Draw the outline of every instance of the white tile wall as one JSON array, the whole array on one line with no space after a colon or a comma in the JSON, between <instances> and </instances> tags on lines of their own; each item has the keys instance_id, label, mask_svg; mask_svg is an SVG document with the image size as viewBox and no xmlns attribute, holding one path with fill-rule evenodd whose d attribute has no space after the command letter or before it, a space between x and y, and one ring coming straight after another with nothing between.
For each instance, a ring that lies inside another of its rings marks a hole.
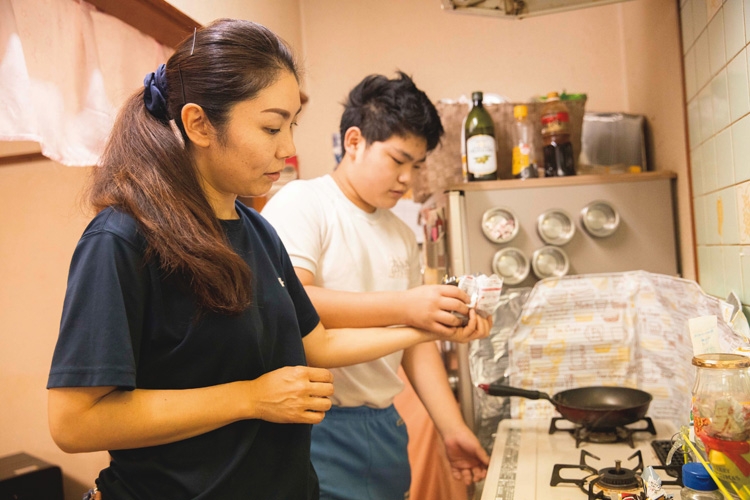
<instances>
[{"instance_id":1,"label":"white tile wall","mask_svg":"<svg viewBox=\"0 0 750 500\"><path fill-rule=\"evenodd\" d=\"M683 49L688 128L697 252L700 284L707 293L724 298L731 291L737 292L749 313L750 301L750 44L750 0L680 0L680 20Z\"/></svg>"},{"instance_id":2,"label":"white tile wall","mask_svg":"<svg viewBox=\"0 0 750 500\"><path fill-rule=\"evenodd\" d=\"M748 74L748 64L746 50L744 47L736 54L727 66L727 77L729 101L730 120L735 121L749 112L750 112L750 96ZM744 42L744 31L743 33L743 44Z\"/></svg>"},{"instance_id":3,"label":"white tile wall","mask_svg":"<svg viewBox=\"0 0 750 500\"><path fill-rule=\"evenodd\" d=\"M747 115L732 124L731 129L733 147L734 161L734 175L736 183L750 180L750 141L747 140L750 138L750 115Z\"/></svg>"},{"instance_id":4,"label":"white tile wall","mask_svg":"<svg viewBox=\"0 0 750 500\"><path fill-rule=\"evenodd\" d=\"M705 195L704 213L704 222L706 225L706 242L709 246L709 250L713 249L715 245L720 245L721 241L720 242L721 237L719 233L723 216L723 211L722 207L719 203L719 195L717 191Z\"/></svg>"},{"instance_id":5,"label":"white tile wall","mask_svg":"<svg viewBox=\"0 0 750 500\"><path fill-rule=\"evenodd\" d=\"M702 156L699 152L699 148L693 151L691 161L691 174L693 194L693 201L696 206L699 202L703 204L704 197L698 196L705 194L703 178L703 161ZM696 231L700 231L701 227L696 227ZM700 220L697 217L696 220Z\"/></svg>"},{"instance_id":6,"label":"white tile wall","mask_svg":"<svg viewBox=\"0 0 750 500\"><path fill-rule=\"evenodd\" d=\"M745 245L750 244L750 183L745 182L736 186L738 214L739 238L741 244ZM747 287L748 294L750 294L750 287Z\"/></svg>"},{"instance_id":7,"label":"white tile wall","mask_svg":"<svg viewBox=\"0 0 750 500\"><path fill-rule=\"evenodd\" d=\"M733 185L720 191L719 196L722 204L723 212L723 216L720 241L723 246L736 245L738 246L740 242L739 231L739 218L736 191Z\"/></svg>"},{"instance_id":8,"label":"white tile wall","mask_svg":"<svg viewBox=\"0 0 750 500\"><path fill-rule=\"evenodd\" d=\"M708 20L707 16L708 6L706 0L688 0L688 3L692 3L693 32L694 37L697 38L699 34L705 30Z\"/></svg>"},{"instance_id":9,"label":"white tile wall","mask_svg":"<svg viewBox=\"0 0 750 500\"><path fill-rule=\"evenodd\" d=\"M706 246L700 246L697 253L699 270L700 270L706 274L700 278L700 283L702 288L706 291L715 290L712 284L713 274L711 271L711 261L709 257L709 251L710 247ZM749 277L750 275L750 257L747 262Z\"/></svg>"},{"instance_id":10,"label":"white tile wall","mask_svg":"<svg viewBox=\"0 0 750 500\"><path fill-rule=\"evenodd\" d=\"M709 22L708 31L709 55L709 66L711 74L717 74L726 64L725 42L724 31L723 15L717 15Z\"/></svg>"},{"instance_id":11,"label":"white tile wall","mask_svg":"<svg viewBox=\"0 0 750 500\"><path fill-rule=\"evenodd\" d=\"M688 98L691 99L695 94L697 90L696 58L696 50L694 46L686 53L684 59L685 87Z\"/></svg>"},{"instance_id":12,"label":"white tile wall","mask_svg":"<svg viewBox=\"0 0 750 500\"><path fill-rule=\"evenodd\" d=\"M725 285L728 290L736 290L739 296L742 286L741 250L741 246L725 246L724 251Z\"/></svg>"},{"instance_id":13,"label":"white tile wall","mask_svg":"<svg viewBox=\"0 0 750 500\"><path fill-rule=\"evenodd\" d=\"M712 136L702 144L696 153L702 155L702 163L703 193L709 193L715 191L718 187L717 159L715 143L716 141L715 137Z\"/></svg>"},{"instance_id":14,"label":"white tile wall","mask_svg":"<svg viewBox=\"0 0 750 500\"><path fill-rule=\"evenodd\" d=\"M701 196L702 197L696 197L694 201L694 214L695 220L700 222L700 224L696 224L696 241L700 248L706 248L707 243L705 217L705 208L706 198Z\"/></svg>"},{"instance_id":15,"label":"white tile wall","mask_svg":"<svg viewBox=\"0 0 750 500\"><path fill-rule=\"evenodd\" d=\"M696 61L696 76L698 89L701 88L709 81L711 73L709 63L709 51L708 32L704 29L703 33L698 37L695 43ZM697 2L701 0L693 0Z\"/></svg>"},{"instance_id":16,"label":"white tile wall","mask_svg":"<svg viewBox=\"0 0 750 500\"><path fill-rule=\"evenodd\" d=\"M710 92L712 97L713 113L713 130L716 134L730 124L730 111L728 90L727 81L727 71L726 67L722 67L717 75L712 79Z\"/></svg>"},{"instance_id":17,"label":"white tile wall","mask_svg":"<svg viewBox=\"0 0 750 500\"><path fill-rule=\"evenodd\" d=\"M711 140L714 133L713 102L711 91L711 85L709 84L702 89L697 97L698 105L698 113L700 132L699 136L702 143Z\"/></svg>"},{"instance_id":18,"label":"white tile wall","mask_svg":"<svg viewBox=\"0 0 750 500\"><path fill-rule=\"evenodd\" d=\"M715 295L722 297L726 297L728 293L726 285L726 270L724 267L724 246L711 246L709 249L709 257L712 263L712 271L714 275L712 280L713 288L715 291Z\"/></svg>"},{"instance_id":19,"label":"white tile wall","mask_svg":"<svg viewBox=\"0 0 750 500\"><path fill-rule=\"evenodd\" d=\"M750 247L746 246L741 246L738 253L739 253L742 284L750 282ZM750 303L750 290L744 289L739 297L744 305Z\"/></svg>"},{"instance_id":20,"label":"white tile wall","mask_svg":"<svg viewBox=\"0 0 750 500\"><path fill-rule=\"evenodd\" d=\"M742 0L727 0L724 6L723 17L724 27L726 56L728 60L734 57L745 45L745 33Z\"/></svg>"},{"instance_id":21,"label":"white tile wall","mask_svg":"<svg viewBox=\"0 0 750 500\"><path fill-rule=\"evenodd\" d=\"M695 39L693 25L694 25L693 16L693 2L686 0L681 1L681 8L680 17L681 27L682 43L683 47L687 47L691 45Z\"/></svg>"}]
</instances>

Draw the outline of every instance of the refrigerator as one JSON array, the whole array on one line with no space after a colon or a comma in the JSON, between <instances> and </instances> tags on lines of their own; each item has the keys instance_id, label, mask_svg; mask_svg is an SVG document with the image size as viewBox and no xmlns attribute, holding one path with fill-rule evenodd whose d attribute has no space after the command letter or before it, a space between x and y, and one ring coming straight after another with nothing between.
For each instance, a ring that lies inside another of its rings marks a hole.
<instances>
[{"instance_id":1,"label":"refrigerator","mask_svg":"<svg viewBox=\"0 0 750 500\"><path fill-rule=\"evenodd\" d=\"M445 259L427 259L427 268L433 262L444 263L446 275L458 277L469 274L497 274L504 277L504 290L517 287L532 287L541 279L558 276L641 270L680 277L680 268L675 205L675 174L661 171L629 174L581 175L567 177L461 183L448 188L445 194L446 236ZM475 427L473 390L469 369L468 345L457 344L443 347L445 361L465 420L470 427Z\"/></svg>"}]
</instances>

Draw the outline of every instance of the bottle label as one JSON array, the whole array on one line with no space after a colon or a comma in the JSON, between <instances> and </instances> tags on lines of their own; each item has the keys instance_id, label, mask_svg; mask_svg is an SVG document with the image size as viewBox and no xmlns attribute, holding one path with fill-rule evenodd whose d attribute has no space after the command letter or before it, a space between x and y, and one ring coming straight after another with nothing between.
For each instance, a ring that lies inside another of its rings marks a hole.
<instances>
[{"instance_id":1,"label":"bottle label","mask_svg":"<svg viewBox=\"0 0 750 500\"><path fill-rule=\"evenodd\" d=\"M529 144L524 143L520 143L514 147L512 151L512 174L515 176L520 175L521 172L530 165L530 158L531 148Z\"/></svg>"},{"instance_id":2,"label":"bottle label","mask_svg":"<svg viewBox=\"0 0 750 500\"><path fill-rule=\"evenodd\" d=\"M476 176L491 174L497 171L496 149L494 137L487 135L477 135L469 138L466 142L466 150L467 168L468 172Z\"/></svg>"},{"instance_id":3,"label":"bottle label","mask_svg":"<svg viewBox=\"0 0 750 500\"><path fill-rule=\"evenodd\" d=\"M548 134L563 133L567 131L569 127L569 114L563 111L542 115L542 134Z\"/></svg>"}]
</instances>

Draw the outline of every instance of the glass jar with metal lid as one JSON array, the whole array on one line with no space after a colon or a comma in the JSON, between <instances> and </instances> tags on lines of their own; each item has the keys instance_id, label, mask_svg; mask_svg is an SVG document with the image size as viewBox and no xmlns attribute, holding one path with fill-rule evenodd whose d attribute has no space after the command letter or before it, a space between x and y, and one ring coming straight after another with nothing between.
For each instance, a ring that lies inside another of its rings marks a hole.
<instances>
[{"instance_id":1,"label":"glass jar with metal lid","mask_svg":"<svg viewBox=\"0 0 750 500\"><path fill-rule=\"evenodd\" d=\"M713 353L694 356L691 363L697 367L692 397L692 410L696 437L702 442L708 461L716 475L726 486L729 491L741 499L750 499L750 358L739 354L721 353Z\"/></svg>"}]
</instances>

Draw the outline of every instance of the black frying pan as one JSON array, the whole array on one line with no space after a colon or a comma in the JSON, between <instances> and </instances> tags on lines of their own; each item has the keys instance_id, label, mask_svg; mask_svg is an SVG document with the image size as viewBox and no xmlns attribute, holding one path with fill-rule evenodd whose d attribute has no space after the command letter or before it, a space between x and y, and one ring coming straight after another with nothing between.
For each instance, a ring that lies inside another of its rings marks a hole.
<instances>
[{"instance_id":1,"label":"black frying pan","mask_svg":"<svg viewBox=\"0 0 750 500\"><path fill-rule=\"evenodd\" d=\"M652 398L650 394L641 390L623 387L614 387L596 386L572 389L560 392L551 397L546 393L532 390L528 390L497 384L480 384L480 388L489 394L495 396L518 396L530 399L545 399L551 402L562 416L568 420L592 430L610 429L636 422L645 416Z\"/></svg>"}]
</instances>

